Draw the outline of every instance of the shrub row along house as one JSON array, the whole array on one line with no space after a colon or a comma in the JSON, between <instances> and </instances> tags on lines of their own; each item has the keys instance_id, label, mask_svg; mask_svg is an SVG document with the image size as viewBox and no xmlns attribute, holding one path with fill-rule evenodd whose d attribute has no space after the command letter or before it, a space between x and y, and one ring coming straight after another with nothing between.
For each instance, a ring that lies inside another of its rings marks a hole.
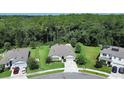
<instances>
[{"instance_id":1,"label":"shrub row along house","mask_svg":"<svg viewBox=\"0 0 124 93\"><path fill-rule=\"evenodd\" d=\"M120 77L124 78L124 48L120 47L110 46L103 48L101 51L99 58L99 60L105 60L107 64L112 66L112 70L111 75L113 77Z\"/></svg>"},{"instance_id":2,"label":"shrub row along house","mask_svg":"<svg viewBox=\"0 0 124 93\"><path fill-rule=\"evenodd\" d=\"M17 49L13 49L8 51L3 54L3 58L0 60L0 64L4 64L5 66L5 68L10 68L12 71L15 67L19 67L19 68L24 70L22 71L25 71L27 66L27 63L29 55L29 50L26 48L19 48Z\"/></svg>"},{"instance_id":3,"label":"shrub row along house","mask_svg":"<svg viewBox=\"0 0 124 93\"><path fill-rule=\"evenodd\" d=\"M51 47L51 48L48 56L52 58L53 61L63 61L61 62L69 60L71 61L75 60L76 55L75 54L73 50L73 47L69 44L56 44Z\"/></svg>"}]
</instances>

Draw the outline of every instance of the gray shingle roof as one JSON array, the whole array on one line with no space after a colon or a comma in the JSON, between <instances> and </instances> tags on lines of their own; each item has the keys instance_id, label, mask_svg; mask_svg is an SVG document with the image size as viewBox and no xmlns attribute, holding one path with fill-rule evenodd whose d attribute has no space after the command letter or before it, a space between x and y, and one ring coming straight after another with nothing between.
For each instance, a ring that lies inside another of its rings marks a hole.
<instances>
[{"instance_id":1,"label":"gray shingle roof","mask_svg":"<svg viewBox=\"0 0 124 93\"><path fill-rule=\"evenodd\" d=\"M49 56L60 56L60 57L64 56L65 57L70 55L75 57L75 54L73 48L70 44L57 44L53 46L52 46L49 53Z\"/></svg>"},{"instance_id":2,"label":"gray shingle roof","mask_svg":"<svg viewBox=\"0 0 124 93\"><path fill-rule=\"evenodd\" d=\"M13 49L8 51L4 53L4 55L3 59L0 60L0 64L5 64L9 62L11 58L12 60L13 58L13 62L22 61L27 62L28 60L29 50L26 48L19 48L17 49Z\"/></svg>"},{"instance_id":3,"label":"gray shingle roof","mask_svg":"<svg viewBox=\"0 0 124 93\"><path fill-rule=\"evenodd\" d=\"M124 48L120 47L111 46L107 48L103 48L105 49L101 50L101 53L104 53L109 54L113 56L119 57L120 58L124 58ZM114 48L114 49L118 49L118 51L111 50Z\"/></svg>"}]
</instances>

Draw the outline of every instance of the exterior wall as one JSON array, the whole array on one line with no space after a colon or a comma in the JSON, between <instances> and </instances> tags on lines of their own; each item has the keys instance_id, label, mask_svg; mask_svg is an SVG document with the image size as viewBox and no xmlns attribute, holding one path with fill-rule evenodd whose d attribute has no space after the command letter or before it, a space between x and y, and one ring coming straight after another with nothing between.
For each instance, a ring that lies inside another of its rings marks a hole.
<instances>
[{"instance_id":1,"label":"exterior wall","mask_svg":"<svg viewBox=\"0 0 124 93\"><path fill-rule=\"evenodd\" d=\"M108 61L108 59L112 61L112 63L116 63L124 65L124 59L121 58L121 61L120 58L112 56L108 56L110 55L108 54L107 53L105 57L101 52L99 59L103 59L107 61Z\"/></svg>"},{"instance_id":2,"label":"exterior wall","mask_svg":"<svg viewBox=\"0 0 124 93\"><path fill-rule=\"evenodd\" d=\"M105 57L102 52L101 54L100 52L100 57L105 58L110 58L110 57L107 53Z\"/></svg>"},{"instance_id":3,"label":"exterior wall","mask_svg":"<svg viewBox=\"0 0 124 93\"><path fill-rule=\"evenodd\" d=\"M124 65L124 59L121 59L121 60L117 57L112 57L112 63L123 65Z\"/></svg>"},{"instance_id":4,"label":"exterior wall","mask_svg":"<svg viewBox=\"0 0 124 93\"><path fill-rule=\"evenodd\" d=\"M69 60L70 61L74 61L75 59L75 57L70 55L66 57L65 57L67 61Z\"/></svg>"},{"instance_id":5,"label":"exterior wall","mask_svg":"<svg viewBox=\"0 0 124 93\"><path fill-rule=\"evenodd\" d=\"M52 61L61 61L62 60L61 57L57 56L52 56Z\"/></svg>"},{"instance_id":6,"label":"exterior wall","mask_svg":"<svg viewBox=\"0 0 124 93\"><path fill-rule=\"evenodd\" d=\"M59 60L60 62L62 59L62 58L58 56L52 56L52 60L54 61L58 61ZM65 59L68 60L73 60L71 61L75 60L75 57L70 55L68 56L66 56ZM55 59L59 59L57 60Z\"/></svg>"},{"instance_id":7,"label":"exterior wall","mask_svg":"<svg viewBox=\"0 0 124 93\"><path fill-rule=\"evenodd\" d=\"M27 67L27 63L23 61L19 61L15 63L13 63L11 68L16 67L22 67L26 68Z\"/></svg>"},{"instance_id":8,"label":"exterior wall","mask_svg":"<svg viewBox=\"0 0 124 93\"><path fill-rule=\"evenodd\" d=\"M5 64L5 68L9 68L10 66L9 62L8 64Z\"/></svg>"},{"instance_id":9,"label":"exterior wall","mask_svg":"<svg viewBox=\"0 0 124 93\"><path fill-rule=\"evenodd\" d=\"M112 57L108 54L107 53L105 57L102 52L101 54L100 52L99 60L112 61L111 58Z\"/></svg>"}]
</instances>

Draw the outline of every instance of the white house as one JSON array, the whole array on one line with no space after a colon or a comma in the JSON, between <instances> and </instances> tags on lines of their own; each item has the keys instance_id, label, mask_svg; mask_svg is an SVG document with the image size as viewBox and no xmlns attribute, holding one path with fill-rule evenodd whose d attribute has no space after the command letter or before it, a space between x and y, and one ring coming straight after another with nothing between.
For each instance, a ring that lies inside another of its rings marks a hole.
<instances>
[{"instance_id":1,"label":"white house","mask_svg":"<svg viewBox=\"0 0 124 93\"><path fill-rule=\"evenodd\" d=\"M120 47L110 46L109 47L103 48L100 53L99 60L105 60L107 64L112 66L112 68L111 77L120 78L124 78L124 48Z\"/></svg>"},{"instance_id":2,"label":"white house","mask_svg":"<svg viewBox=\"0 0 124 93\"><path fill-rule=\"evenodd\" d=\"M26 48L19 48L17 49L13 49L6 52L5 52L3 57L0 61L0 64L5 64L5 68L10 68L11 71L14 67L18 67L22 68L22 67L26 69L27 65L27 63L29 55L29 50Z\"/></svg>"},{"instance_id":3,"label":"white house","mask_svg":"<svg viewBox=\"0 0 124 93\"><path fill-rule=\"evenodd\" d=\"M75 56L76 56L74 52L73 47L69 44L55 44L57 45L53 45L51 48L48 56L52 58L53 62L55 60L60 60L64 59L69 60L75 60Z\"/></svg>"}]
</instances>

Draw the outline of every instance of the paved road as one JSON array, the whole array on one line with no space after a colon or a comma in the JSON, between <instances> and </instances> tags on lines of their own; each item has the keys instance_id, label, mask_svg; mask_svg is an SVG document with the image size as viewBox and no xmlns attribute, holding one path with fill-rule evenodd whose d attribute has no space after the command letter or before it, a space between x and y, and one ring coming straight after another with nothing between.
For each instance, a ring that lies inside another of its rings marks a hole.
<instances>
[{"instance_id":1,"label":"paved road","mask_svg":"<svg viewBox=\"0 0 124 93\"><path fill-rule=\"evenodd\" d=\"M104 79L104 77L102 77L90 74L84 73L79 73L81 72L77 73L70 73L63 72L59 73L51 74L47 75L43 75L35 77L32 78L35 79Z\"/></svg>"}]
</instances>

